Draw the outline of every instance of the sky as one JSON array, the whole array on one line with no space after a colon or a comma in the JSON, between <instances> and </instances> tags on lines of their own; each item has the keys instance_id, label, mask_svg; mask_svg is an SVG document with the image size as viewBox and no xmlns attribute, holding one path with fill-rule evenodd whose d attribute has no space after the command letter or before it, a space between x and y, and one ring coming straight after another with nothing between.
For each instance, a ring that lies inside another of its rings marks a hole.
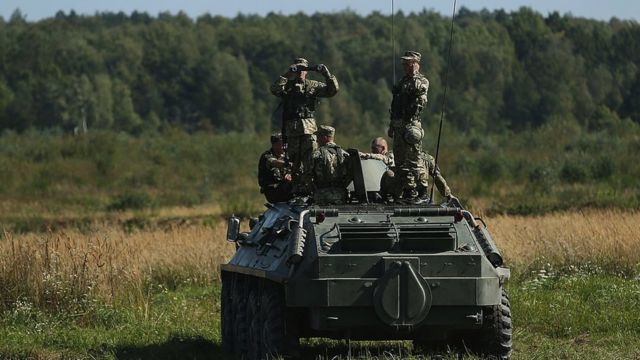
<instances>
[{"instance_id":1,"label":"sky","mask_svg":"<svg viewBox=\"0 0 640 360\"><path fill-rule=\"evenodd\" d=\"M300 12L310 13L321 12L332 12L349 9L363 15L376 11L390 13L392 0L317 0L313 1L275 0L238 0L234 1L202 0L32 0L0 0L0 15L7 20L18 7L30 22L53 16L61 9L67 13L72 10L79 14L92 15L97 12L116 12L123 11L128 14L135 10L147 12L151 15L156 15L160 12L167 11L174 13L182 11L195 18L206 13L231 17L239 13L264 15L270 12L288 14ZM570 13L574 16L590 18L606 21L613 17L637 21L640 20L640 0L528 0L457 0L457 8L464 6L471 10L490 9L516 10L522 6L528 6L545 15L556 10L561 14ZM452 12L453 0L420 1L416 0L393 0L395 9L406 13L424 9L433 10L448 15Z\"/></svg>"}]
</instances>

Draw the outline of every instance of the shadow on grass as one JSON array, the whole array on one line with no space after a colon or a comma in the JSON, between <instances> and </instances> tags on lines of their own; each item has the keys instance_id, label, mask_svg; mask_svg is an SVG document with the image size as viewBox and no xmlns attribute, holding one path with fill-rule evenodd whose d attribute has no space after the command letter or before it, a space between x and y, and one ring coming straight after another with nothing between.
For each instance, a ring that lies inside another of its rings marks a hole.
<instances>
[{"instance_id":1,"label":"shadow on grass","mask_svg":"<svg viewBox=\"0 0 640 360\"><path fill-rule=\"evenodd\" d=\"M174 336L163 343L141 346L125 346L112 349L112 353L117 360L137 360L156 359L160 360L177 359L189 359L193 360L208 359L227 359L219 343L200 337L180 337Z\"/></svg>"}]
</instances>

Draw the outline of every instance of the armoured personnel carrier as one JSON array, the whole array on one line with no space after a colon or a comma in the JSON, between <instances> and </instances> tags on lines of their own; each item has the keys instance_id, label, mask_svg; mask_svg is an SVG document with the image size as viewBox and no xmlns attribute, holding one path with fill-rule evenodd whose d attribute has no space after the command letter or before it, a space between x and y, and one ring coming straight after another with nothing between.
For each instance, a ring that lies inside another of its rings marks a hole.
<instances>
[{"instance_id":1,"label":"armoured personnel carrier","mask_svg":"<svg viewBox=\"0 0 640 360\"><path fill-rule=\"evenodd\" d=\"M267 209L259 218L250 221L250 232L240 232L240 219L233 217L229 220L227 239L236 243L237 251L228 264L221 265L222 287L222 343L225 351L243 359L263 359L278 356L296 356L299 339L307 337L365 340L411 339L416 346L427 348L436 343L464 340L467 347L479 353L502 359L510 358L512 329L509 299L503 285L510 273L483 222L464 209L456 199L444 205L404 205L373 202L384 165L376 160L358 160L351 199L347 205L333 206L309 205L304 202L267 204Z\"/></svg>"}]
</instances>

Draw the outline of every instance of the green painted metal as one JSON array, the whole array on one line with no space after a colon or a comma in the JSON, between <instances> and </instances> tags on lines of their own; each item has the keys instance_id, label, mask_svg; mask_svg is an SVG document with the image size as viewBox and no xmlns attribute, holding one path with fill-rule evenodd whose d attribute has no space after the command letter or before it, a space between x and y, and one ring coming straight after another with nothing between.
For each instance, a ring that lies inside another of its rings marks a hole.
<instances>
[{"instance_id":1,"label":"green painted metal","mask_svg":"<svg viewBox=\"0 0 640 360\"><path fill-rule=\"evenodd\" d=\"M421 206L391 206L379 204L348 205L331 207L301 206L279 203L268 207L248 233L238 236L238 250L229 263L222 266L222 271L271 280L283 285L287 307L305 313L302 333L315 336L337 336L347 331L355 338L413 338L417 333L429 330L477 329L481 324L483 307L499 305L502 284L509 276L508 269L497 265L502 259L487 230L477 223L471 214L459 207ZM357 329L361 335L352 335Z\"/></svg>"}]
</instances>

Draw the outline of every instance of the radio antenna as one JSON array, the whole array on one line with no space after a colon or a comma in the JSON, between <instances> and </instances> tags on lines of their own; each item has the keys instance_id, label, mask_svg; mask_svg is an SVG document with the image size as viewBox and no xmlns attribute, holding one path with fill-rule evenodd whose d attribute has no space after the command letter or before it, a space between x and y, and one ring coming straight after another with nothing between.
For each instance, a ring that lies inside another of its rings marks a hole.
<instances>
[{"instance_id":1,"label":"radio antenna","mask_svg":"<svg viewBox=\"0 0 640 360\"><path fill-rule=\"evenodd\" d=\"M457 0L454 0L452 17L451 21L450 30L450 39L448 47L448 53L446 70L445 75L445 79L444 90L441 113L438 135L434 168L432 175L433 181L430 194L429 201L433 202L434 189L435 185L435 175L438 168L439 149L440 147L442 128L443 124L443 120L446 108L446 99L448 84L448 78L450 65L451 55L451 50L453 42L453 33L455 17Z\"/></svg>"},{"instance_id":2,"label":"radio antenna","mask_svg":"<svg viewBox=\"0 0 640 360\"><path fill-rule=\"evenodd\" d=\"M394 0L391 0L391 34L392 56L393 77L393 81L392 84L396 84L396 64L395 66L396 58L395 42L394 37L394 17L395 13L394 6Z\"/></svg>"}]
</instances>

